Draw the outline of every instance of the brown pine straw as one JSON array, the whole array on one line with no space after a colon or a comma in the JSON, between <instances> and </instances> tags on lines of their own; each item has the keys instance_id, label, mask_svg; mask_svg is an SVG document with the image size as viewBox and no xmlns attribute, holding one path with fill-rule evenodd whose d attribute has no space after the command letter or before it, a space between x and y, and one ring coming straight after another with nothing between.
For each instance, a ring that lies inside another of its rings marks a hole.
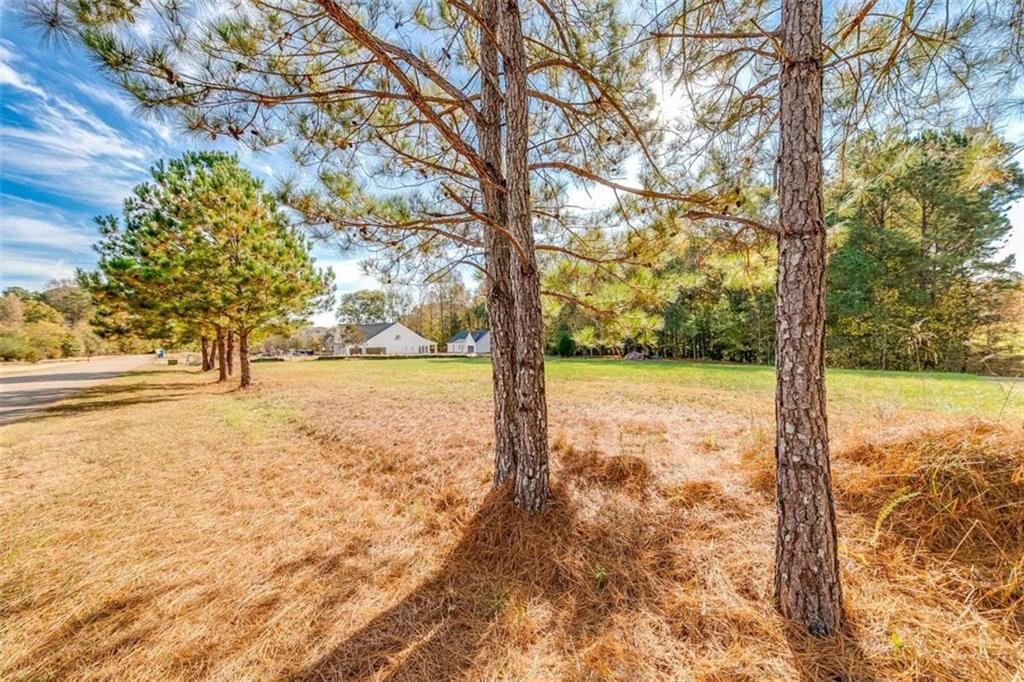
<instances>
[{"instance_id":1,"label":"brown pine straw","mask_svg":"<svg viewBox=\"0 0 1024 682\"><path fill-rule=\"evenodd\" d=\"M241 395L185 374L160 375L83 399L60 416L0 429L5 454L0 463L0 679L30 680L1014 680L1024 669L1020 572L1010 568L1022 551L1022 436L1019 426L943 417L924 429L918 415L894 416L881 426L843 415L836 419L834 469L848 629L829 641L806 638L778 617L770 602L774 523L769 432L770 401L754 415L727 395L705 391L689 400L671 390L552 382L553 498L544 516L528 519L510 504L504 490L490 492L488 377L483 370L451 383L407 370L395 380L386 368L345 368L274 368L260 372L257 390ZM878 522L887 501L921 492L897 504Z\"/></svg>"}]
</instances>

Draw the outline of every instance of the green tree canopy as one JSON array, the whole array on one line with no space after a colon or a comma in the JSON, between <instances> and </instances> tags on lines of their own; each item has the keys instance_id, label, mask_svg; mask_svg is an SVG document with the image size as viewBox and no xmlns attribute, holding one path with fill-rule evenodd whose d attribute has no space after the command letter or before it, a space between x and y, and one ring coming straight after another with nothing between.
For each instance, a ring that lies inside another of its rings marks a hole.
<instances>
[{"instance_id":1,"label":"green tree canopy","mask_svg":"<svg viewBox=\"0 0 1024 682\"><path fill-rule=\"evenodd\" d=\"M169 324L178 335L202 335L212 327L221 338L224 330L238 333L242 386L249 384L248 341L252 332L265 327L297 324L325 302L332 288L333 272L316 269L306 240L292 227L262 184L240 165L235 155L200 151L153 167L153 181L139 185L125 204L122 222L111 216L100 220L103 238L96 248L100 255L99 271L82 276L104 312L113 318L128 315L143 334L166 333Z\"/></svg>"}]
</instances>

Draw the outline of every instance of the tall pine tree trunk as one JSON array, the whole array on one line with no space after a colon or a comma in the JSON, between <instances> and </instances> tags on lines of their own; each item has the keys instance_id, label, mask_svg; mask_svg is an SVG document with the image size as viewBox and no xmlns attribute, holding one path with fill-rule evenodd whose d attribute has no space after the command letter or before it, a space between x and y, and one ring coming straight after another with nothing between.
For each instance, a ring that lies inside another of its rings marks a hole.
<instances>
[{"instance_id":1,"label":"tall pine tree trunk","mask_svg":"<svg viewBox=\"0 0 1024 682\"><path fill-rule=\"evenodd\" d=\"M205 335L201 335L200 339L202 359L202 371L204 372L209 371L212 367L212 354L209 345L209 341Z\"/></svg>"},{"instance_id":2,"label":"tall pine tree trunk","mask_svg":"<svg viewBox=\"0 0 1024 682\"><path fill-rule=\"evenodd\" d=\"M509 232L518 241L523 253L513 254L511 271L514 299L515 353L515 375L517 449L515 503L531 514L539 513L549 496L547 425L539 272L536 261L532 228L527 152L529 138L526 57L518 0L498 0L501 43L505 80L506 148L506 206Z\"/></svg>"},{"instance_id":3,"label":"tall pine tree trunk","mask_svg":"<svg viewBox=\"0 0 1024 682\"><path fill-rule=\"evenodd\" d=\"M234 331L229 329L227 333L226 349L227 371L228 375L233 375L233 361L235 341L235 336Z\"/></svg>"},{"instance_id":4,"label":"tall pine tree trunk","mask_svg":"<svg viewBox=\"0 0 1024 682\"><path fill-rule=\"evenodd\" d=\"M222 382L227 381L226 350L225 346L224 329L218 326L216 329L216 335L215 346L217 355L219 376L217 382Z\"/></svg>"},{"instance_id":5,"label":"tall pine tree trunk","mask_svg":"<svg viewBox=\"0 0 1024 682\"><path fill-rule=\"evenodd\" d=\"M491 340L495 441L495 459L494 486L498 487L514 476L516 463L515 358L515 336L514 305L511 277L511 248L507 240L495 229L487 228L484 235L486 268L488 277L487 308ZM487 24L481 27L481 127L478 132L480 155L493 171L493 179L502 177L501 97L496 39L498 33L497 0L483 0L481 16ZM504 190L485 178L481 182L484 212L489 219L500 225L508 223Z\"/></svg>"},{"instance_id":6,"label":"tall pine tree trunk","mask_svg":"<svg viewBox=\"0 0 1024 682\"><path fill-rule=\"evenodd\" d=\"M820 637L838 630L843 618L834 506L831 487L824 379L825 308L824 303L825 239L821 145L822 93L821 0L783 0L781 23L782 67L780 85L780 143L778 185L780 221L776 315L777 348L776 427L777 495L777 525L774 596L781 613Z\"/></svg>"},{"instance_id":7,"label":"tall pine tree trunk","mask_svg":"<svg viewBox=\"0 0 1024 682\"><path fill-rule=\"evenodd\" d=\"M239 365L240 371L240 387L244 388L250 385L251 381L250 363L249 359L248 338L249 332L246 330L240 330L238 336Z\"/></svg>"}]
</instances>

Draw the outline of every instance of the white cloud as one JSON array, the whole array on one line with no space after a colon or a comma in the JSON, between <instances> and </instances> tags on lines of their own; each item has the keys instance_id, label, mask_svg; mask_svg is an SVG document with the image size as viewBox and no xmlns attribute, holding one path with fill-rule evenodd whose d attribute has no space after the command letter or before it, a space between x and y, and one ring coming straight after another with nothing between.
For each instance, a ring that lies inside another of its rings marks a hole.
<instances>
[{"instance_id":1,"label":"white cloud","mask_svg":"<svg viewBox=\"0 0 1024 682\"><path fill-rule=\"evenodd\" d=\"M8 249L10 244L39 248L81 253L87 252L96 235L95 230L83 226L81 219L74 219L50 207L31 201L5 194L0 197L0 234L3 246Z\"/></svg>"},{"instance_id":2,"label":"white cloud","mask_svg":"<svg viewBox=\"0 0 1024 682\"><path fill-rule=\"evenodd\" d=\"M47 281L51 279L61 279L75 276L75 266L64 259L56 259L41 257L35 257L9 253L9 249L4 251L0 256L0 279L3 283L3 288L14 285L14 282L25 282L32 286L37 286L39 281Z\"/></svg>"},{"instance_id":3,"label":"white cloud","mask_svg":"<svg viewBox=\"0 0 1024 682\"><path fill-rule=\"evenodd\" d=\"M64 250L80 250L89 246L93 240L93 236L76 231L66 226L58 225L36 218L24 216L9 216L5 215L2 221L3 243L12 243L28 244Z\"/></svg>"},{"instance_id":4,"label":"white cloud","mask_svg":"<svg viewBox=\"0 0 1024 682\"><path fill-rule=\"evenodd\" d=\"M616 204L618 194L616 190L601 184L586 181L575 176L571 176L569 180L572 187L566 194L566 201L569 206L584 211L594 211L608 209ZM638 156L634 155L625 160L624 174L620 177L608 178L616 183L630 187L640 187L639 172L640 165Z\"/></svg>"},{"instance_id":5,"label":"white cloud","mask_svg":"<svg viewBox=\"0 0 1024 682\"><path fill-rule=\"evenodd\" d=\"M331 267L334 273L337 290L342 293L363 289L374 289L382 287L374 277L367 275L362 271L357 258L344 258L317 253L314 249L314 257L318 267Z\"/></svg>"},{"instance_id":6,"label":"white cloud","mask_svg":"<svg viewBox=\"0 0 1024 682\"><path fill-rule=\"evenodd\" d=\"M122 95L109 89L80 83L75 86L80 92L97 102L113 108L123 118L140 124L159 138L163 143L170 144L173 139L174 133L171 127L158 119L153 115L143 111L133 105L126 95Z\"/></svg>"},{"instance_id":7,"label":"white cloud","mask_svg":"<svg viewBox=\"0 0 1024 682\"><path fill-rule=\"evenodd\" d=\"M314 246L313 253L317 267L330 267L335 275L335 282L337 293L341 294L362 289L378 289L382 286L376 279L363 273L358 258L339 256L337 250L327 249L321 245L319 249ZM328 310L319 312L312 317L312 323L317 326L333 326L336 322L335 303L333 300Z\"/></svg>"},{"instance_id":8,"label":"white cloud","mask_svg":"<svg viewBox=\"0 0 1024 682\"><path fill-rule=\"evenodd\" d=\"M145 161L155 155L151 149L132 143L81 106L58 97L47 96L27 106L23 103L10 107L31 122L30 126L3 125L0 129L0 146L3 152L6 177L35 187L49 193L88 200L106 205L119 200L146 173Z\"/></svg>"},{"instance_id":9,"label":"white cloud","mask_svg":"<svg viewBox=\"0 0 1024 682\"><path fill-rule=\"evenodd\" d=\"M40 96L46 95L43 90L37 86L28 78L23 76L7 62L4 61L0 63L0 84L11 87Z\"/></svg>"},{"instance_id":10,"label":"white cloud","mask_svg":"<svg viewBox=\"0 0 1024 682\"><path fill-rule=\"evenodd\" d=\"M40 96L45 96L45 92L28 77L18 72L13 65L18 59L16 53L11 49L9 41L3 41L0 45L0 84Z\"/></svg>"},{"instance_id":11,"label":"white cloud","mask_svg":"<svg viewBox=\"0 0 1024 682\"><path fill-rule=\"evenodd\" d=\"M160 151L147 140L142 142L131 139L106 123L96 112L71 98L68 93L38 87L31 79L10 68L11 63L24 63L13 43L2 40L0 47L4 68L4 82L21 91L20 96L5 103L5 122L0 128L0 150L3 154L5 179L31 186L43 192L88 202L95 205L110 206L117 203L137 182L144 179L149 160L156 157ZM80 91L101 105L113 107L124 116L136 119L128 103L103 86L87 88L76 84L68 92ZM170 139L172 133L151 122L152 140Z\"/></svg>"}]
</instances>

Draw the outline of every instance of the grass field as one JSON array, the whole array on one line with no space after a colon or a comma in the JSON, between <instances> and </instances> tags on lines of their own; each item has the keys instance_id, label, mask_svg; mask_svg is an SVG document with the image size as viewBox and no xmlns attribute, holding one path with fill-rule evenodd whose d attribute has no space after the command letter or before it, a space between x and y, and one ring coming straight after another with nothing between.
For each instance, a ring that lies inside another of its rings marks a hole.
<instances>
[{"instance_id":1,"label":"grass field","mask_svg":"<svg viewBox=\"0 0 1024 682\"><path fill-rule=\"evenodd\" d=\"M770 482L773 378L768 368L702 364L549 361L548 384L555 498L543 518L525 520L490 490L490 365L480 360L355 361L257 364L253 389L242 393L186 368L154 367L93 390L22 422L0 428L0 679L291 680L402 679L565 680L1020 680L1024 675L1024 530L1006 521L1024 516L1024 385L966 376L833 371L828 384L848 633L827 644L807 640L787 627L770 606L774 511ZM919 469L898 464L930 457L920 497L903 500ZM957 471L932 465L952 452ZM1009 503L977 508L998 494Z\"/></svg>"}]
</instances>

